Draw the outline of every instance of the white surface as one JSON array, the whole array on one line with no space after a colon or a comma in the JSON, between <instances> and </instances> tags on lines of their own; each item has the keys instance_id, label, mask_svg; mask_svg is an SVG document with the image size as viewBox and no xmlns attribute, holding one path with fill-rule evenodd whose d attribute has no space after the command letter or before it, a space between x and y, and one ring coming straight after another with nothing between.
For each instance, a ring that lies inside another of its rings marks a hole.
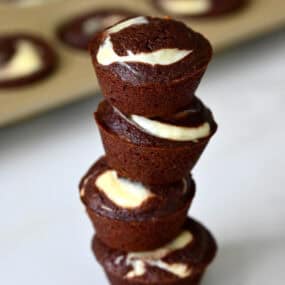
<instances>
[{"instance_id":1,"label":"white surface","mask_svg":"<svg viewBox=\"0 0 285 285\"><path fill-rule=\"evenodd\" d=\"M220 247L219 256L209 271L204 281L203 285L283 285L285 281L285 228L284 224L285 212L285 174L285 135L284 128L285 114L284 110L285 102L285 33L282 32L239 48L217 57L211 66L199 90L198 94L214 111L220 126L218 133L209 146L195 171L198 190L191 213L209 226L218 239ZM71 106L17 126L0 130L0 284L11 285L91 284L106 285L104 274L94 260L90 250L90 242L93 231L80 202L77 187L79 179L91 164L102 152L102 148L92 115L99 97Z\"/></svg>"}]
</instances>

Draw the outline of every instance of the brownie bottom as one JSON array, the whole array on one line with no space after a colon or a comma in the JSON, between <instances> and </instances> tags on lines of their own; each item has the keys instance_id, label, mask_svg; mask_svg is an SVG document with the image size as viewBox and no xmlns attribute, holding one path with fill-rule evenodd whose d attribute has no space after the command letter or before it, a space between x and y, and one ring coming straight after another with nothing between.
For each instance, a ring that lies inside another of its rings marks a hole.
<instances>
[{"instance_id":1,"label":"brownie bottom","mask_svg":"<svg viewBox=\"0 0 285 285\"><path fill-rule=\"evenodd\" d=\"M174 238L179 232L185 221L190 204L190 200L183 208L167 216L154 218L143 221L128 221L113 219L99 215L94 211L90 209L86 210L96 230L97 236L102 242L111 248L127 251L139 251L152 250L165 244Z\"/></svg>"},{"instance_id":2,"label":"brownie bottom","mask_svg":"<svg viewBox=\"0 0 285 285\"><path fill-rule=\"evenodd\" d=\"M128 141L112 133L99 124L99 128L102 138L108 163L112 168L116 169L121 176L128 177L136 181L140 181L146 184L166 184L181 180L184 177L193 169L206 147L210 139L210 137L203 139L196 143L192 143L191 146L187 145L172 147L163 147L141 146Z\"/></svg>"}]
</instances>

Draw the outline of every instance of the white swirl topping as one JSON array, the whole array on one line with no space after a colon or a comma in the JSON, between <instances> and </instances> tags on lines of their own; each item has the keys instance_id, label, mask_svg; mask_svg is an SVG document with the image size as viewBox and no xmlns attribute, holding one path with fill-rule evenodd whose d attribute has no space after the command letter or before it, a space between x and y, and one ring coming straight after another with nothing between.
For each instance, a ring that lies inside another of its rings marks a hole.
<instances>
[{"instance_id":1,"label":"white swirl topping","mask_svg":"<svg viewBox=\"0 0 285 285\"><path fill-rule=\"evenodd\" d=\"M128 50L126 56L119 56L114 50L110 35L108 36L103 43L99 48L97 55L97 61L102 65L109 65L118 62L118 63L133 62L143 63L153 65L168 65L172 64L181 60L187 56L192 53L192 50L182 50L175 48L170 48L162 49L151 52L145 52L134 54L132 51ZM109 34L116 33L124 29L133 25L139 25L148 23L148 19L144 17L137 17L120 23L111 28L106 32Z\"/></svg>"},{"instance_id":2,"label":"white swirl topping","mask_svg":"<svg viewBox=\"0 0 285 285\"><path fill-rule=\"evenodd\" d=\"M188 127L176 126L169 124L146 118L141 116L135 115L131 115L131 120L137 125L145 131L150 134L157 137L170 140L179 141L196 141L202 138L209 136L211 131L210 125L207 121L201 125L197 127Z\"/></svg>"},{"instance_id":3,"label":"white swirl topping","mask_svg":"<svg viewBox=\"0 0 285 285\"><path fill-rule=\"evenodd\" d=\"M101 191L114 203L119 207L128 208L136 208L142 205L142 203L154 196L152 192L144 187L141 183L133 182L129 180L122 178L118 177L117 171L112 170L107 170L97 177L95 184L97 188Z\"/></svg>"},{"instance_id":4,"label":"white swirl topping","mask_svg":"<svg viewBox=\"0 0 285 285\"><path fill-rule=\"evenodd\" d=\"M210 0L160 0L160 2L164 10L177 14L182 14L197 15L206 13L210 10L212 5L212 1Z\"/></svg>"},{"instance_id":5,"label":"white swirl topping","mask_svg":"<svg viewBox=\"0 0 285 285\"><path fill-rule=\"evenodd\" d=\"M134 25L137 25L148 24L148 22L149 22L147 18L142 16L140 16L122 22L116 25L107 30L108 34L111 34L120 32L122 30Z\"/></svg>"},{"instance_id":6,"label":"white swirl topping","mask_svg":"<svg viewBox=\"0 0 285 285\"><path fill-rule=\"evenodd\" d=\"M161 269L171 273L181 278L185 278L191 275L192 270L186 264L180 263L173 263L169 264L161 259L165 258L169 254L175 251L180 250L184 248L190 244L193 240L193 235L188 231L183 231L178 237L168 244L160 248L153 251L129 253L126 258L126 266L132 266L133 269L126 274L125 278L130 279L139 276L143 276L146 272L146 265L157 267ZM123 260L119 256L118 260Z\"/></svg>"},{"instance_id":7,"label":"white swirl topping","mask_svg":"<svg viewBox=\"0 0 285 285\"><path fill-rule=\"evenodd\" d=\"M30 75L40 70L43 64L42 60L37 49L34 45L29 42L25 40L19 40L17 44L16 50L15 54L9 62L0 68L0 80L7 80L19 77Z\"/></svg>"},{"instance_id":8,"label":"white swirl topping","mask_svg":"<svg viewBox=\"0 0 285 285\"><path fill-rule=\"evenodd\" d=\"M93 34L102 28L102 24L98 18L94 17L87 20L83 23L82 28L83 32L88 35L92 35Z\"/></svg>"},{"instance_id":9,"label":"white swirl topping","mask_svg":"<svg viewBox=\"0 0 285 285\"><path fill-rule=\"evenodd\" d=\"M111 16L103 17L104 18L97 17L95 16L88 19L84 22L82 27L85 34L90 35L91 35L98 31L99 30L104 29L102 28L110 26L115 23L118 22L124 18L124 16L120 15L109 15Z\"/></svg>"}]
</instances>

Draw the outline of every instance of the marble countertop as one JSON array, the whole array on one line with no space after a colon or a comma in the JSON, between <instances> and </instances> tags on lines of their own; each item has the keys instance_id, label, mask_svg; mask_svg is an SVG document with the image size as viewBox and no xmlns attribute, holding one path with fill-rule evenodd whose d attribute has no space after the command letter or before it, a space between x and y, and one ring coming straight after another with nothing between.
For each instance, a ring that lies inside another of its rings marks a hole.
<instances>
[{"instance_id":1,"label":"marble countertop","mask_svg":"<svg viewBox=\"0 0 285 285\"><path fill-rule=\"evenodd\" d=\"M274 34L238 47L217 56L211 65L197 93L214 112L219 125L219 132L210 144L194 172L198 188L191 214L207 225L217 237L220 248L219 255L204 280L203 285L283 285L285 281L285 185L285 110L285 32L280 31ZM93 231L81 204L77 190L78 181L87 169L103 151L98 133L92 114L100 99L100 95L90 99L58 110L21 124L0 130L0 283L7 285L94 284L103 285L107 284L103 273L95 261L90 250L90 243Z\"/></svg>"}]
</instances>

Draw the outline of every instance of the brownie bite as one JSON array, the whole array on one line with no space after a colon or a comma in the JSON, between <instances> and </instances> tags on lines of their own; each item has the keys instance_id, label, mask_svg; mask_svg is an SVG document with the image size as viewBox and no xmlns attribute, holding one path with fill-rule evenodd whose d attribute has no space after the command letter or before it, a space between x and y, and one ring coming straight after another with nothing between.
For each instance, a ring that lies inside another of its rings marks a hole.
<instances>
[{"instance_id":1,"label":"brownie bite","mask_svg":"<svg viewBox=\"0 0 285 285\"><path fill-rule=\"evenodd\" d=\"M80 194L82 201L86 207L89 216L96 230L97 236L100 240L111 248L128 251L141 251L153 249L159 247L173 239L180 231L186 219L187 213L195 193L195 185L190 175L187 176L178 182L166 185L146 185L118 176L117 172L107 165L105 156L95 163L81 181L80 186Z\"/></svg>"},{"instance_id":2,"label":"brownie bite","mask_svg":"<svg viewBox=\"0 0 285 285\"><path fill-rule=\"evenodd\" d=\"M178 17L190 17L188 18L195 17L215 17L228 14L237 10L245 5L249 0L151 0L160 12L164 13Z\"/></svg>"},{"instance_id":3,"label":"brownie bite","mask_svg":"<svg viewBox=\"0 0 285 285\"><path fill-rule=\"evenodd\" d=\"M152 251L136 252L128 252L113 250L104 245L96 236L93 240L92 248L96 257L104 269L112 285L161 285L165 284L170 285L194 285L199 284L205 271L213 260L215 256L217 248L216 242L211 234L204 226L192 219L188 219L181 231L172 241L165 245Z\"/></svg>"},{"instance_id":4,"label":"brownie bite","mask_svg":"<svg viewBox=\"0 0 285 285\"><path fill-rule=\"evenodd\" d=\"M107 156L108 164L112 167L117 170L120 175L149 184L162 184L175 182L180 180L190 172L197 162L209 141L211 137L217 130L217 126L209 109L207 109L199 99L194 97L192 103L184 110L163 118L157 118L149 119L135 115L128 116L123 114L115 108L110 105L107 101L103 101L95 114Z\"/></svg>"},{"instance_id":5,"label":"brownie bite","mask_svg":"<svg viewBox=\"0 0 285 285\"><path fill-rule=\"evenodd\" d=\"M17 87L33 83L46 77L52 73L57 66L57 57L54 50L52 48L45 40L35 36L24 34L8 34L0 36L0 88Z\"/></svg>"},{"instance_id":6,"label":"brownie bite","mask_svg":"<svg viewBox=\"0 0 285 285\"><path fill-rule=\"evenodd\" d=\"M109 102L125 114L134 114L147 117L164 116L177 112L190 104L195 92L212 56L212 48L208 41L200 34L195 32L181 22L176 21L169 18L157 18L141 16L123 21L96 35L89 45L92 61L104 95Z\"/></svg>"},{"instance_id":7,"label":"brownie bite","mask_svg":"<svg viewBox=\"0 0 285 285\"><path fill-rule=\"evenodd\" d=\"M134 17L134 13L126 10L120 9L112 9L108 10L104 9L105 10L96 10L80 15L68 20L61 24L57 30L57 34L60 40L69 46L81 50L88 51L88 45L90 41L94 34L105 29L126 18Z\"/></svg>"}]
</instances>

